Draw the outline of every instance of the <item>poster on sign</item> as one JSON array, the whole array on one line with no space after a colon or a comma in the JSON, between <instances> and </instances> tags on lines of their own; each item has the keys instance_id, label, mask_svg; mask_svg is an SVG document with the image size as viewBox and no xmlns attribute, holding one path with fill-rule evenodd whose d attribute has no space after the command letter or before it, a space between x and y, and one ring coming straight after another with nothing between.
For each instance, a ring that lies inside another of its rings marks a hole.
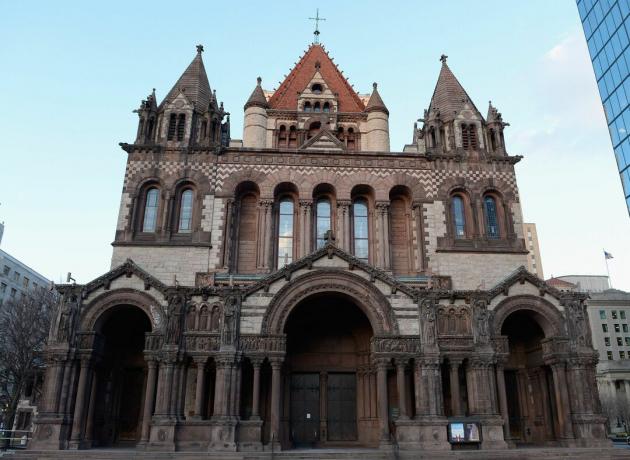
<instances>
[{"instance_id":1,"label":"poster on sign","mask_svg":"<svg viewBox=\"0 0 630 460\"><path fill-rule=\"evenodd\" d=\"M470 422L455 422L453 423L449 423L449 441L452 443L476 443L480 442L480 428L478 423Z\"/></svg>"}]
</instances>

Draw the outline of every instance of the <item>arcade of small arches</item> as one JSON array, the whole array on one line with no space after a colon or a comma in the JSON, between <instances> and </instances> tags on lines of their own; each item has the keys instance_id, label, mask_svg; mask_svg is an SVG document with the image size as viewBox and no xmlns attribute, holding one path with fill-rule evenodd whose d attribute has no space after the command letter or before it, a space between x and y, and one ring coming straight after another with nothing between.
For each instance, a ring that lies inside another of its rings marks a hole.
<instances>
[{"instance_id":1,"label":"arcade of small arches","mask_svg":"<svg viewBox=\"0 0 630 460\"><path fill-rule=\"evenodd\" d=\"M481 448L501 448L507 442L539 445L593 442L604 438L594 377L594 354L579 350L571 352L566 346L564 318L555 306L540 298L508 297L490 312L478 304L443 305L426 299L419 305L420 335L399 336L388 301L378 294L353 294L365 286L359 283L347 288L355 275L338 276L340 289L325 289L316 275L279 290L267 308L262 334L231 334L241 308L228 309L228 300L172 304L159 327L148 304L114 302L115 290L87 305L81 324L92 328L77 332L77 347L50 361L41 424L46 424L46 416L67 419L70 427L63 445L82 448L137 444L159 450L237 449L248 450L278 442L282 448L340 446L384 446L394 437L401 447L449 448L446 425L450 421L468 421L481 424ZM327 287L336 274L322 275ZM49 432L40 427L43 438Z\"/></svg>"},{"instance_id":2,"label":"arcade of small arches","mask_svg":"<svg viewBox=\"0 0 630 460\"><path fill-rule=\"evenodd\" d=\"M279 148L293 149L297 148L305 142L313 137L322 130L323 122L325 127L328 123L319 119L312 119L306 121L304 129L299 129L296 124L290 124L280 123L274 134L274 147ZM333 130L336 137L344 146L349 151L355 151L360 143L360 133L357 132L356 126L347 126L338 124L337 128ZM322 111L317 101L314 107L314 112ZM325 113L330 110L327 106L328 103L324 103L323 112Z\"/></svg>"}]
</instances>

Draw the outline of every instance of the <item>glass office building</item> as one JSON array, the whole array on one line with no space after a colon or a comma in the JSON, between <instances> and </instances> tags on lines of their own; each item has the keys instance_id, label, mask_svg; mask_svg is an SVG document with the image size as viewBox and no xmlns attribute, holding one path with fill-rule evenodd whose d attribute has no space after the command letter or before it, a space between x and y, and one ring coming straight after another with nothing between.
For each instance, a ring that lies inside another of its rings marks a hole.
<instances>
[{"instance_id":1,"label":"glass office building","mask_svg":"<svg viewBox=\"0 0 630 460\"><path fill-rule=\"evenodd\" d=\"M630 0L578 0L577 4L605 112L628 209L630 214L630 52Z\"/></svg>"}]
</instances>

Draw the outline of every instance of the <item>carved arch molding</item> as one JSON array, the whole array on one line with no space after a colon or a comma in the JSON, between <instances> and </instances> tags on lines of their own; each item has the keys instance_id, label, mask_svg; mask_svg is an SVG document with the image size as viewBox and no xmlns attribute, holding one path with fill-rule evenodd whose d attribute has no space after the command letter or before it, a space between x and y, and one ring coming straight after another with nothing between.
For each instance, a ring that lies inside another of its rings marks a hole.
<instances>
[{"instance_id":1,"label":"carved arch molding","mask_svg":"<svg viewBox=\"0 0 630 460\"><path fill-rule=\"evenodd\" d=\"M501 331L504 321L513 313L519 311L527 311L531 312L547 338L554 336L565 336L564 318L561 312L550 302L540 297L529 295L517 295L519 296L510 297L499 303L494 309L493 331L495 336L501 335Z\"/></svg>"},{"instance_id":2,"label":"carved arch molding","mask_svg":"<svg viewBox=\"0 0 630 460\"><path fill-rule=\"evenodd\" d=\"M123 288L110 291L100 295L84 307L81 317L80 324L80 331L85 332L89 332L93 331L97 323L102 317L107 312L113 308L127 306L132 306L141 309L147 316L150 321L152 331L157 332L161 327L165 317L165 313L160 303L153 297L146 293L129 288Z\"/></svg>"},{"instance_id":3,"label":"carved arch molding","mask_svg":"<svg viewBox=\"0 0 630 460\"><path fill-rule=\"evenodd\" d=\"M261 331L263 335L274 335L283 334L286 322L292 310L305 299L317 294L340 294L350 298L366 316L371 324L374 335L395 335L399 333L398 325L392 307L383 293L371 282L355 274L349 273L345 270L331 268L329 269L315 270L295 278L290 281L278 291L271 301L263 319Z\"/></svg>"}]
</instances>

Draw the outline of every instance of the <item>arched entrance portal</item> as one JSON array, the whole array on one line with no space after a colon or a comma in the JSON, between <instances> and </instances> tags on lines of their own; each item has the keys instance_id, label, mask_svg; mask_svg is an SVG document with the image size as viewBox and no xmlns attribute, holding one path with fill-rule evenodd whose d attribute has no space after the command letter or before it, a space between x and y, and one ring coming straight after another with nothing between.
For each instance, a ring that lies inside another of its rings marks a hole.
<instances>
[{"instance_id":1,"label":"arched entrance portal","mask_svg":"<svg viewBox=\"0 0 630 460\"><path fill-rule=\"evenodd\" d=\"M287 349L283 425L287 446L298 447L304 446L317 447L340 445L376 445L378 440L378 421L376 403L376 377L370 366L370 340L373 334L373 330L367 317L351 298L342 294L320 293L302 300L291 312L283 330L287 335Z\"/></svg>"},{"instance_id":2,"label":"arched entrance portal","mask_svg":"<svg viewBox=\"0 0 630 460\"><path fill-rule=\"evenodd\" d=\"M144 400L146 365L143 354L145 333L151 330L151 323L144 311L137 307L128 305L114 307L105 312L95 325L95 329L104 339L103 353L96 369L96 402L94 410L93 437L95 446L124 446L135 445L140 438L142 410L142 404Z\"/></svg>"},{"instance_id":3,"label":"arched entrance portal","mask_svg":"<svg viewBox=\"0 0 630 460\"><path fill-rule=\"evenodd\" d=\"M510 440L517 444L545 444L557 440L558 421L552 373L543 360L542 340L546 337L540 322L540 315L530 310L518 310L508 315L501 328L501 334L508 337L510 354L505 367L505 378Z\"/></svg>"}]
</instances>

